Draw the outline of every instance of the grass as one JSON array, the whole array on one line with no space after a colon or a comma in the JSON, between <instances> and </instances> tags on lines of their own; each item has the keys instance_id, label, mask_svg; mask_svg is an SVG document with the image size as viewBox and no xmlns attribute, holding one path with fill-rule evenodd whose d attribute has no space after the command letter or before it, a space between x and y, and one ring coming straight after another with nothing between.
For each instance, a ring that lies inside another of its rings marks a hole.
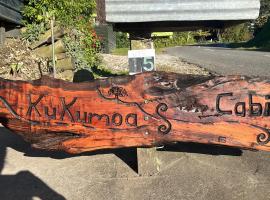
<instances>
[{"instance_id":1,"label":"grass","mask_svg":"<svg viewBox=\"0 0 270 200\"><path fill-rule=\"evenodd\" d=\"M111 53L114 55L124 56L128 55L128 52L129 48L118 48L114 49L115 50Z\"/></svg>"}]
</instances>

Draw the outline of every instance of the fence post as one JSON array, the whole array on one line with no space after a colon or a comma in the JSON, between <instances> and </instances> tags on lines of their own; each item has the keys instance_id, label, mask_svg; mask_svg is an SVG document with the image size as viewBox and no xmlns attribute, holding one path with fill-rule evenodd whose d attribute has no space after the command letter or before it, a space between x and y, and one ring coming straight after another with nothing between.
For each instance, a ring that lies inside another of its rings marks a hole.
<instances>
[{"instance_id":1,"label":"fence post","mask_svg":"<svg viewBox=\"0 0 270 200\"><path fill-rule=\"evenodd\" d=\"M159 167L156 148L137 148L137 156L138 170L138 174L141 176L149 176L153 175L159 171ZM130 48L131 50L152 49L153 47L153 42L151 37L151 33L130 33Z\"/></svg>"},{"instance_id":2,"label":"fence post","mask_svg":"<svg viewBox=\"0 0 270 200\"><path fill-rule=\"evenodd\" d=\"M3 23L1 23L0 26L0 47L4 46L5 42L6 34L5 28Z\"/></svg>"}]
</instances>

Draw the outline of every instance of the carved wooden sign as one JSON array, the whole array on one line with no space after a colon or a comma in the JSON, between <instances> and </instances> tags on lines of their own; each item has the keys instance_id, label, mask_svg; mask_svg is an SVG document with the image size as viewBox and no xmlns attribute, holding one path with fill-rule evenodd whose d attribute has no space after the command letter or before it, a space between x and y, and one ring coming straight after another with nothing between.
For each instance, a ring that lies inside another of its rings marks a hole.
<instances>
[{"instance_id":1,"label":"carved wooden sign","mask_svg":"<svg viewBox=\"0 0 270 200\"><path fill-rule=\"evenodd\" d=\"M51 150L63 150L70 153L78 153L96 150L129 147L147 147L180 141L232 146L234 147L270 151L270 81L262 78L251 78L240 76L216 77L194 76L160 72L151 72L132 76L123 76L90 82L80 83L71 83L46 77L32 82L12 81L0 79L0 120L3 125L21 136L37 148Z\"/></svg>"}]
</instances>

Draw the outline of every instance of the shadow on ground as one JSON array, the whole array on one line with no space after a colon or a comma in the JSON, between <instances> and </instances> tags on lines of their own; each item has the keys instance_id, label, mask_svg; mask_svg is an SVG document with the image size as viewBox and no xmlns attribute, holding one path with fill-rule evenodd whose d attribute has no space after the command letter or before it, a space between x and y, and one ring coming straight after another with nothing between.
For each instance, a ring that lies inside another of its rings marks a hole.
<instances>
[{"instance_id":1,"label":"shadow on ground","mask_svg":"<svg viewBox=\"0 0 270 200\"><path fill-rule=\"evenodd\" d=\"M16 135L8 130L4 128L0 128L0 133L1 161L4 161L5 153L7 147L11 148L17 151L24 153L24 156L31 157L48 157L54 159L63 159L81 156L92 156L100 154L114 154L118 157L137 173L138 171L137 156L137 152L135 148L131 148L111 150L101 150L93 152L89 152L76 155L72 155L64 152L53 152L34 149L31 146L31 145L23 141L20 136ZM221 146L213 146L201 144L189 143L178 143L173 145L167 145L163 148L159 148L158 151L182 152L202 154L215 155L242 156L242 151L238 149L225 147ZM3 162L0 162L0 170L3 166Z\"/></svg>"},{"instance_id":2,"label":"shadow on ground","mask_svg":"<svg viewBox=\"0 0 270 200\"><path fill-rule=\"evenodd\" d=\"M0 173L4 166L7 148L11 148L17 151L24 153L24 156L33 157L48 157L54 159L64 159L73 157L78 156L91 156L99 154L115 154L136 172L138 171L137 156L136 149L130 149L108 150L98 151L89 153L85 153L78 155L72 155L62 152L49 152L33 149L32 149L30 145L22 140L20 136L16 135L8 130L4 128L0 128ZM0 185L3 187L0 187L0 199L7 200L5 199L11 200L15 199L26 200L34 198L32 197L37 197L43 200L49 200L53 199L58 200L66 199L60 194L59 194L47 185L41 180L29 171L22 171L15 175L0 175ZM233 149L224 147L212 146L198 144L188 143L178 143L178 144L166 146L158 151L186 152L193 153L205 154L218 155L222 155L241 156L243 151L237 149ZM15 163L19 165L21 163Z\"/></svg>"},{"instance_id":3,"label":"shadow on ground","mask_svg":"<svg viewBox=\"0 0 270 200\"><path fill-rule=\"evenodd\" d=\"M7 146L22 151L28 151L29 147L26 143L22 142L19 137L14 135L10 132L4 128L0 128L0 186L0 200L29 200L35 197L44 200L64 200L65 198L61 195L56 192L40 179L30 172L28 171L22 171L14 175L1 175L1 173L4 167L6 154L7 150ZM21 163L15 163L18 165Z\"/></svg>"},{"instance_id":4,"label":"shadow on ground","mask_svg":"<svg viewBox=\"0 0 270 200\"><path fill-rule=\"evenodd\" d=\"M209 145L192 143L181 143L181 142L174 145L170 145L163 147L165 148L158 149L158 151L162 151L179 152L193 153L202 154L213 155L220 156L218 155L236 156L240 156L243 154L242 150L235 148L228 147L222 146Z\"/></svg>"}]
</instances>

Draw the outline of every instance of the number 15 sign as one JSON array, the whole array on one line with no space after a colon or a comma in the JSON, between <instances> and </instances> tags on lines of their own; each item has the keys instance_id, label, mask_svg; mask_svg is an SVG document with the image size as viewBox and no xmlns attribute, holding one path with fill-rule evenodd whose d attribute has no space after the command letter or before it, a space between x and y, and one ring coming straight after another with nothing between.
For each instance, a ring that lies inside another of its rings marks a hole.
<instances>
[{"instance_id":1,"label":"number 15 sign","mask_svg":"<svg viewBox=\"0 0 270 200\"><path fill-rule=\"evenodd\" d=\"M142 50L131 50L128 52L129 64L129 69L130 75L138 74L139 73L144 72L155 71L156 70L155 65L155 50L153 49L146 49Z\"/></svg>"}]
</instances>

